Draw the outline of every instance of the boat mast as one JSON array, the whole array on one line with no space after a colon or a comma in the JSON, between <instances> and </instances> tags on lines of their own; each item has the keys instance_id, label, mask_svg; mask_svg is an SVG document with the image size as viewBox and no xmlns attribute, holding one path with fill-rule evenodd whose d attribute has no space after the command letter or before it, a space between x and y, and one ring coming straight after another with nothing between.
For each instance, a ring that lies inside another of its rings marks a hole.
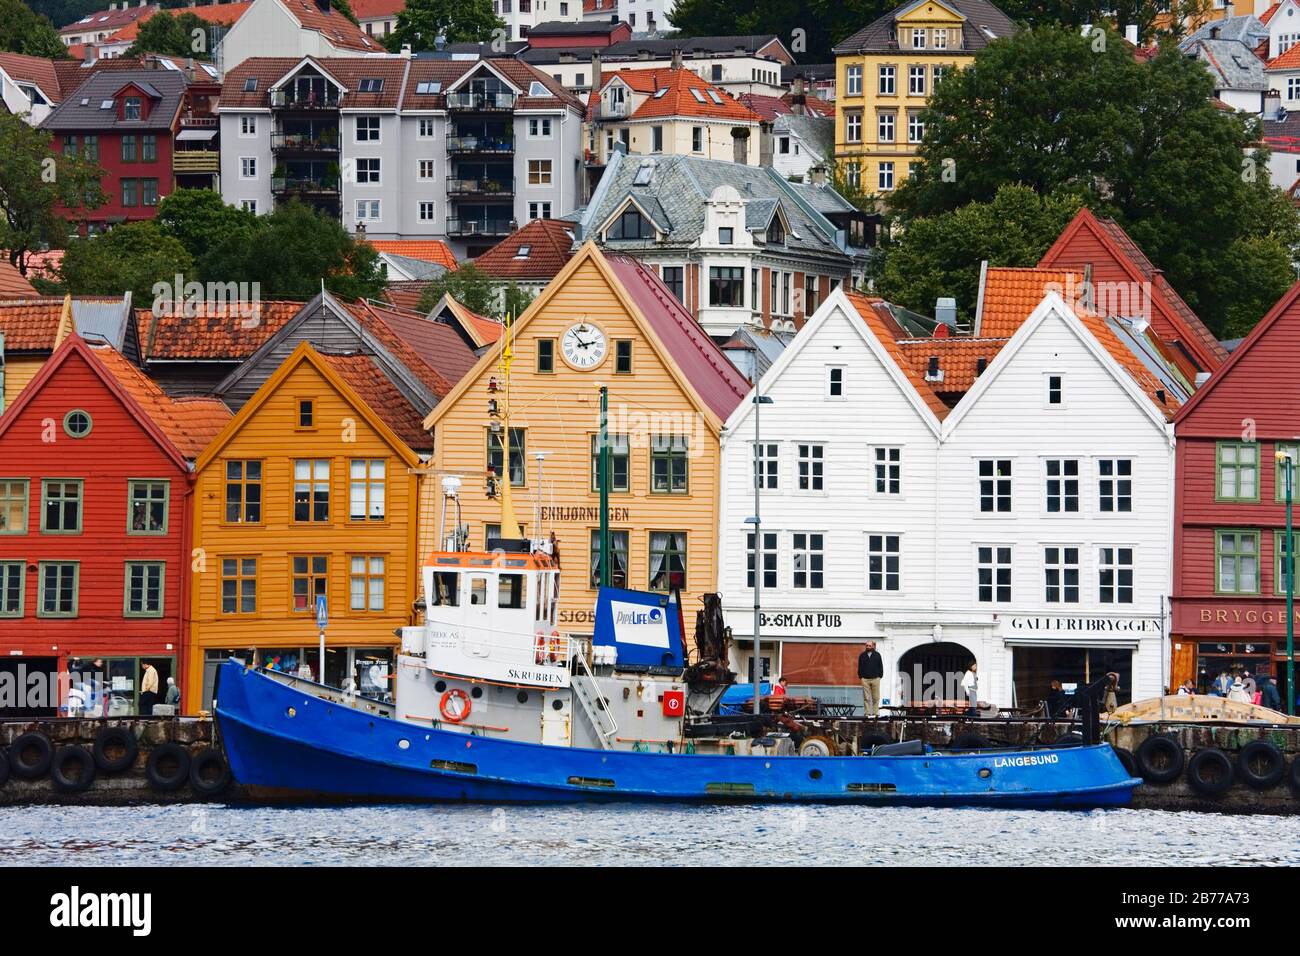
<instances>
[{"instance_id":1,"label":"boat mast","mask_svg":"<svg viewBox=\"0 0 1300 956\"><path fill-rule=\"evenodd\" d=\"M600 560L600 583L602 587L608 587L611 581L610 558L609 523L608 517L609 511L610 455L608 437L608 387L602 384L599 390L600 396L599 437L598 436L599 456Z\"/></svg>"},{"instance_id":2,"label":"boat mast","mask_svg":"<svg viewBox=\"0 0 1300 956\"><path fill-rule=\"evenodd\" d=\"M510 371L513 360L513 317L508 313L506 317L503 344L498 366L502 381L501 424L503 435L501 440L503 452L500 491L500 534L503 539L520 540L523 536L514 513L512 493L510 405Z\"/></svg>"}]
</instances>

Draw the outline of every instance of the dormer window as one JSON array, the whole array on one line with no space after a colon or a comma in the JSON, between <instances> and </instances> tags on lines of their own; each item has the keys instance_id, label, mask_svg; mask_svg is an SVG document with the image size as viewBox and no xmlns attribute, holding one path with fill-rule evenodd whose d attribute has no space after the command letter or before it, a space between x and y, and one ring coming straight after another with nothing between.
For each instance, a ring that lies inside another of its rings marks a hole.
<instances>
[{"instance_id":1,"label":"dormer window","mask_svg":"<svg viewBox=\"0 0 1300 956\"><path fill-rule=\"evenodd\" d=\"M774 217L766 232L766 240L768 244L784 245L786 238L786 234L779 217Z\"/></svg>"},{"instance_id":2,"label":"dormer window","mask_svg":"<svg viewBox=\"0 0 1300 956\"><path fill-rule=\"evenodd\" d=\"M142 117L142 101L140 97L127 96L124 101L123 116L124 120L140 120Z\"/></svg>"},{"instance_id":3,"label":"dormer window","mask_svg":"<svg viewBox=\"0 0 1300 956\"><path fill-rule=\"evenodd\" d=\"M606 232L606 239L653 239L655 235L654 227L636 208L628 206L610 225Z\"/></svg>"},{"instance_id":4,"label":"dormer window","mask_svg":"<svg viewBox=\"0 0 1300 956\"><path fill-rule=\"evenodd\" d=\"M914 28L912 31L912 45L914 49L926 49L926 30L923 28Z\"/></svg>"},{"instance_id":5,"label":"dormer window","mask_svg":"<svg viewBox=\"0 0 1300 956\"><path fill-rule=\"evenodd\" d=\"M718 231L718 240L720 245L730 245L734 244L734 229L731 227L720 227Z\"/></svg>"}]
</instances>

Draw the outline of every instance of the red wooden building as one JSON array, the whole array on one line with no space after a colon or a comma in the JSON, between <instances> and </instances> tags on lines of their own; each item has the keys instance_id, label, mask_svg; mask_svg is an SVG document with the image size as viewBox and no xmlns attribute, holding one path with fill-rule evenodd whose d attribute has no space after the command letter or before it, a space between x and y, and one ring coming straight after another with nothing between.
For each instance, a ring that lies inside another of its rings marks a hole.
<instances>
[{"instance_id":1,"label":"red wooden building","mask_svg":"<svg viewBox=\"0 0 1300 956\"><path fill-rule=\"evenodd\" d=\"M1192 678L1202 692L1222 670L1272 674L1285 695L1286 582L1285 577L1285 477L1275 457L1278 451L1294 454L1300 445L1300 382L1292 372L1300 345L1300 287L1299 283L1286 294L1181 410L1175 421L1177 443L1170 686Z\"/></svg>"},{"instance_id":2,"label":"red wooden building","mask_svg":"<svg viewBox=\"0 0 1300 956\"><path fill-rule=\"evenodd\" d=\"M106 691L98 699L111 715L137 713L143 663L152 662L159 675L159 695L176 671L187 631L192 460L231 417L227 407L213 399L172 400L113 348L94 348L73 334L64 341L0 419L0 667L24 678L18 685L26 688L33 674L48 675L92 671L103 674ZM0 714L48 715L62 702L45 698L0 699Z\"/></svg>"}]
</instances>

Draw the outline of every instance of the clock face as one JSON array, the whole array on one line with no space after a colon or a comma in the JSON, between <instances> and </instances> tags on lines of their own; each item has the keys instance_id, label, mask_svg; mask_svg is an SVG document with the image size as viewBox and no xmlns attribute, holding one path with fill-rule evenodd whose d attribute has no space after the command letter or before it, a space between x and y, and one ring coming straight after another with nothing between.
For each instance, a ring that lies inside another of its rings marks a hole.
<instances>
[{"instance_id":1,"label":"clock face","mask_svg":"<svg viewBox=\"0 0 1300 956\"><path fill-rule=\"evenodd\" d=\"M561 341L561 351L566 362L572 367L578 370L588 370L599 366L606 357L607 345L604 333L597 327L589 323L581 322L569 328L564 334Z\"/></svg>"}]
</instances>

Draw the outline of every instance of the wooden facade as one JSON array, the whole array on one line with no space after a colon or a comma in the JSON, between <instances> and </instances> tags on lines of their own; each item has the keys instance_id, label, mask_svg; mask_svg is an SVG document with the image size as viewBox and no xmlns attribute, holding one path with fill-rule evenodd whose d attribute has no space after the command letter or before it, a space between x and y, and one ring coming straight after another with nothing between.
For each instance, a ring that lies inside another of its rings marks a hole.
<instances>
[{"instance_id":1,"label":"wooden facade","mask_svg":"<svg viewBox=\"0 0 1300 956\"><path fill-rule=\"evenodd\" d=\"M702 593L716 589L720 416L704 396L722 394L727 410L738 404L747 386L651 271L628 260L610 259L588 242L514 325L509 424L517 438L512 491L516 516L530 536L556 534L564 575L560 608L561 626L576 633L590 633L594 621L593 534L599 530L599 497L593 469L593 444L599 428L599 385L608 386L610 441L626 444L625 464L616 464L609 499L610 527L621 555L611 562L614 584L637 589L666 588L665 550L685 544L683 604L689 616ZM500 503L486 494L489 463L489 401L504 396L489 389L501 377L497 366L504 341L489 350L424 422L435 435L434 474L460 476L460 521L469 528L470 547L483 547L490 526L500 523ZM569 366L561 352L564 334L579 322L597 327L607 344L604 360L586 371ZM689 451L671 466L682 479L658 490L652 474L656 434L669 446L673 437L687 439ZM421 501L420 554L439 548L440 483L428 481ZM694 330L696 356L718 362L718 366L683 361L669 346L685 347L686 328L664 317L681 314ZM626 282L640 283L637 300ZM620 365L620 348L630 364ZM546 453L541 469L535 456Z\"/></svg>"},{"instance_id":2,"label":"wooden facade","mask_svg":"<svg viewBox=\"0 0 1300 956\"><path fill-rule=\"evenodd\" d=\"M394 630L414 622L412 603L417 594L416 538L417 456L310 344L302 341L247 402L197 462L193 574L193 613L187 699L205 707L211 699L211 665L225 651L255 652L259 661L269 664L280 651L285 665L306 663L318 680L316 595L325 595L328 608L327 655L324 678L338 684L356 676L352 661L357 649L370 648L389 658L399 642Z\"/></svg>"},{"instance_id":3,"label":"wooden facade","mask_svg":"<svg viewBox=\"0 0 1300 956\"><path fill-rule=\"evenodd\" d=\"M28 673L82 671L85 662L105 659L105 677L113 679L114 714L136 712L140 663L149 659L160 673L160 690L180 666L186 614L185 573L188 551L191 473L185 457L82 339L69 335L0 420L0 642L9 657L28 663Z\"/></svg>"},{"instance_id":4,"label":"wooden facade","mask_svg":"<svg viewBox=\"0 0 1300 956\"><path fill-rule=\"evenodd\" d=\"M1243 669L1276 677L1279 689L1285 691L1286 586L1285 573L1285 473L1274 457L1279 451L1293 453L1300 443L1296 424L1300 417L1300 387L1285 371L1292 366L1300 338L1300 287L1298 283L1281 299L1213 377L1202 386L1176 419L1177 453L1171 679L1174 687L1191 678L1202 692L1221 671ZM1292 492L1300 500L1300 486Z\"/></svg>"}]
</instances>

